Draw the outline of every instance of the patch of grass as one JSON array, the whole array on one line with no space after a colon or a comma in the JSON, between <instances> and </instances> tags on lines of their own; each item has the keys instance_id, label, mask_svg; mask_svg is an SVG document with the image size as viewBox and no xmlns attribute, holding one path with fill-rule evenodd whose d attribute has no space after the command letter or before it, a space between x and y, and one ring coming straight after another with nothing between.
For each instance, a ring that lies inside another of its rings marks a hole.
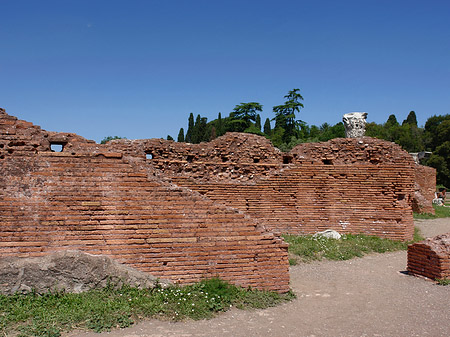
<instances>
[{"instance_id":1,"label":"patch of grass","mask_svg":"<svg viewBox=\"0 0 450 337\"><path fill-rule=\"evenodd\" d=\"M96 332L108 331L114 328L121 328L128 327L140 319L153 317L171 320L197 319L211 318L215 313L228 310L232 305L242 309L251 308L264 308L292 300L296 296L291 292L280 294L274 292L246 289L232 285L219 279L211 279L187 286L171 286L165 289L160 286L150 289L139 289L127 286L119 288L111 286L78 294L59 292L40 294L34 292L27 294L15 294L10 296L0 295L0 335L8 336L12 333L22 336L40 336L55 337L60 336L62 332L78 328L92 330Z\"/></svg>"},{"instance_id":2,"label":"patch of grass","mask_svg":"<svg viewBox=\"0 0 450 337\"><path fill-rule=\"evenodd\" d=\"M414 219L428 219L443 218L450 217L450 208L448 204L447 207L442 206L432 205L435 210L435 214L425 213L417 214L419 213L414 213Z\"/></svg>"},{"instance_id":3,"label":"patch of grass","mask_svg":"<svg viewBox=\"0 0 450 337\"><path fill-rule=\"evenodd\" d=\"M340 240L326 238L322 237L305 236L283 235L284 239L289 243L289 252L298 256L298 259L304 262L308 262L325 259L334 260L347 260L356 257L361 257L366 254L375 252L379 253L390 252L400 250L406 250L408 246L411 242L404 242L381 238L373 236L359 235L343 235ZM414 238L412 242L416 242L424 239L421 235L419 230L415 228Z\"/></svg>"},{"instance_id":4,"label":"patch of grass","mask_svg":"<svg viewBox=\"0 0 450 337\"><path fill-rule=\"evenodd\" d=\"M298 263L297 259L294 255L293 257L289 257L289 265L297 265Z\"/></svg>"},{"instance_id":5,"label":"patch of grass","mask_svg":"<svg viewBox=\"0 0 450 337\"><path fill-rule=\"evenodd\" d=\"M445 286L450 285L450 279L448 278L444 278L440 279L436 279L438 285L440 285Z\"/></svg>"}]
</instances>

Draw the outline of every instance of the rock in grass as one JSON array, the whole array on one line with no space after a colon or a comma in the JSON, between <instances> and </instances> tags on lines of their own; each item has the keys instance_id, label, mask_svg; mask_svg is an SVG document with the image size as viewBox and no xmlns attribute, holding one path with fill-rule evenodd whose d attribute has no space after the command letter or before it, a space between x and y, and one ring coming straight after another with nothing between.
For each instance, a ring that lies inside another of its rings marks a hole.
<instances>
[{"instance_id":1,"label":"rock in grass","mask_svg":"<svg viewBox=\"0 0 450 337\"><path fill-rule=\"evenodd\" d=\"M322 237L334 239L340 239L341 237L341 236L337 231L328 229L330 230L324 230L326 231L319 232L313 235L313 237Z\"/></svg>"},{"instance_id":2,"label":"rock in grass","mask_svg":"<svg viewBox=\"0 0 450 337\"><path fill-rule=\"evenodd\" d=\"M112 258L102 255L94 255L75 250L57 251L41 257L24 258L12 257L0 258L0 294L12 294L16 292L26 293L33 289L39 293L55 290L77 293L96 288L101 288L111 284L118 286L126 284L134 287L145 288L153 287L158 281L162 286L167 285L168 281L159 281L156 277L119 263Z\"/></svg>"}]
</instances>

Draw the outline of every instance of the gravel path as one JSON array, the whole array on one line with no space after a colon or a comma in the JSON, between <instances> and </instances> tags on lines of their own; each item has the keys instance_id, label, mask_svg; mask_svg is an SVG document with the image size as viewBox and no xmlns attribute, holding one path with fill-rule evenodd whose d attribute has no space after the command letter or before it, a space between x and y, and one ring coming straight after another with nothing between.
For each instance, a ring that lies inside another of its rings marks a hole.
<instances>
[{"instance_id":1,"label":"gravel path","mask_svg":"<svg viewBox=\"0 0 450 337\"><path fill-rule=\"evenodd\" d=\"M100 334L73 332L70 336L91 337L190 336L331 336L335 337L370 336L450 336L450 286L439 286L427 280L406 275L406 251L392 253L369 255L363 258L337 262L329 261L307 264L301 264L291 267L291 286L298 298L292 302L273 308L251 311L231 310L210 320L179 322L175 323L152 320L142 322L130 328ZM419 220L415 224L420 227L424 236L428 237L450 232L450 218L445 219Z\"/></svg>"}]
</instances>

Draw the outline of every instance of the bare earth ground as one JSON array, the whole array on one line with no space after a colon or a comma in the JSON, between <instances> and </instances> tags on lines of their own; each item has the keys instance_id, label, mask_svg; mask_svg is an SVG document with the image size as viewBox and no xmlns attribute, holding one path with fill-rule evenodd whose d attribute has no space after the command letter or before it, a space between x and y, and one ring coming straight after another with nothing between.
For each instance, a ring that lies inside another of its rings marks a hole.
<instances>
[{"instance_id":1,"label":"bare earth ground","mask_svg":"<svg viewBox=\"0 0 450 337\"><path fill-rule=\"evenodd\" d=\"M385 254L374 254L348 261L326 261L308 264L301 264L291 267L291 286L298 298L292 302L276 307L263 310L245 311L233 309L210 320L179 322L175 323L153 320L142 322L130 328L99 334L88 332L72 332L68 336L99 337L180 336L331 336L433 336L450 336L450 286L439 286L427 280L406 275L406 251ZM417 220L416 224L421 229L424 236L429 237L444 233L450 232L450 218L427 220Z\"/></svg>"}]
</instances>

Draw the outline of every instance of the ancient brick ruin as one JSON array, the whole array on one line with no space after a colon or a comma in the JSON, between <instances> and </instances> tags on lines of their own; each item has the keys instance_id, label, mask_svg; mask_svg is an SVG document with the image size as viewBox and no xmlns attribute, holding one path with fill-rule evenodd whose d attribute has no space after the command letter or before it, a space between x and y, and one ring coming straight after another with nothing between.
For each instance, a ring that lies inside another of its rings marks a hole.
<instances>
[{"instance_id":1,"label":"ancient brick ruin","mask_svg":"<svg viewBox=\"0 0 450 337\"><path fill-rule=\"evenodd\" d=\"M413 232L412 204L428 203L427 189L432 189L435 180L416 183L418 168L431 176L434 171L417 166L409 155L395 144L373 138L337 139L324 143L301 144L288 153L282 153L263 137L249 134L229 133L209 143L191 144L156 139L138 140L117 140L101 145L70 133L50 132L6 114L3 109L0 113L0 227L0 256L41 256L50 252L73 249L95 254L104 254L135 268L179 283L191 283L206 277L218 276L236 284L285 292L289 287L287 244L279 237L280 233L308 234L327 229L334 229L342 233L361 233L401 240L411 240ZM416 202L415 192L427 196ZM58 144L61 151L52 150Z\"/></svg>"},{"instance_id":2,"label":"ancient brick ruin","mask_svg":"<svg viewBox=\"0 0 450 337\"><path fill-rule=\"evenodd\" d=\"M433 279L441 279L450 278L450 233L440 235L433 238L429 238L425 240L408 246L408 262L407 269L410 274L422 276Z\"/></svg>"},{"instance_id":3,"label":"ancient brick ruin","mask_svg":"<svg viewBox=\"0 0 450 337\"><path fill-rule=\"evenodd\" d=\"M401 240L411 240L413 235L413 220L411 206L415 197L415 172L417 167L409 154L393 143L367 137L356 139L337 139L324 143L310 143L298 145L290 153L282 153L265 138L249 134L229 133L209 143L195 144L177 143L158 139L142 140L121 140L109 142L108 148L141 161L147 156L145 167L150 174L197 192L218 204L227 205L240 210L258 220L273 232L297 234L309 234L328 229L333 229L343 233L361 233ZM426 168L427 172L435 170ZM429 185L435 184L430 180Z\"/></svg>"}]
</instances>

